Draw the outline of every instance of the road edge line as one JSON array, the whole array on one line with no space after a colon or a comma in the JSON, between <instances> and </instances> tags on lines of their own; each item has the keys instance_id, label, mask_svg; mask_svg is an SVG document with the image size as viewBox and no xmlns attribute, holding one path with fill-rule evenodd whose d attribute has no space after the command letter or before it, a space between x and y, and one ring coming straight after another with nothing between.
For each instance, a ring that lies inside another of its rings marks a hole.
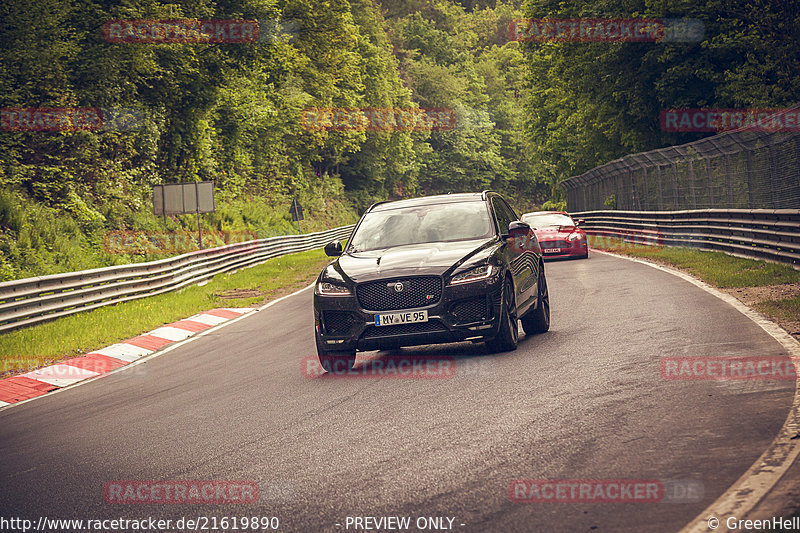
<instances>
[{"instance_id":1,"label":"road edge line","mask_svg":"<svg viewBox=\"0 0 800 533\"><path fill-rule=\"evenodd\" d=\"M726 532L731 531L726 524L727 518L732 517L742 519L762 501L792 465L800 453L800 439L795 438L800 430L800 380L796 380L794 397L785 421L774 439L758 459L724 493L680 530L680 533L689 533ZM779 343L792 358L800 358L800 342L777 324L746 305L734 297L724 293L692 275L682 271L644 260L593 248L591 251L643 264L664 271L687 281L722 300L754 322ZM717 525L714 529L708 524L711 518L717 518Z\"/></svg>"}]
</instances>

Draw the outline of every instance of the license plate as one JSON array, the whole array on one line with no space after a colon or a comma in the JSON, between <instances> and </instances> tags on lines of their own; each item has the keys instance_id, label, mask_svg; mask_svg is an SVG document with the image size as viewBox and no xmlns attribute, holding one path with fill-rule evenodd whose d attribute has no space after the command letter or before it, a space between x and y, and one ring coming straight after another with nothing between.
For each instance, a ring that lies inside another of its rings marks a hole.
<instances>
[{"instance_id":1,"label":"license plate","mask_svg":"<svg viewBox=\"0 0 800 533\"><path fill-rule=\"evenodd\" d=\"M400 313L380 314L375 314L375 326L385 326L403 324L424 322L428 322L428 313L426 309L421 311L405 312Z\"/></svg>"},{"instance_id":2,"label":"license plate","mask_svg":"<svg viewBox=\"0 0 800 533\"><path fill-rule=\"evenodd\" d=\"M546 248L542 250L546 253L557 253L561 252L562 249L560 248Z\"/></svg>"}]
</instances>

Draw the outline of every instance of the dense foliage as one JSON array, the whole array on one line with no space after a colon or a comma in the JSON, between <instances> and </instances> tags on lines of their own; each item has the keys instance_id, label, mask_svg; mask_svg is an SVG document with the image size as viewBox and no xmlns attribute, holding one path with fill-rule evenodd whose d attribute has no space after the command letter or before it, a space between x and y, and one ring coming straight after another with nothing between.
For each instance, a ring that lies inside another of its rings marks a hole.
<instances>
[{"instance_id":1,"label":"dense foliage","mask_svg":"<svg viewBox=\"0 0 800 533\"><path fill-rule=\"evenodd\" d=\"M551 165L554 180L563 179L627 154L689 142L710 134L679 134L662 132L659 123L659 111L672 108L780 108L800 103L800 55L796 52L800 37L800 3L780 0L596 0L589 2L574 0L526 0L524 8L526 18L578 18L617 17L670 19L685 18L700 20L705 28L703 37L695 42L608 43L577 42L571 43L525 43L526 64L530 69L530 89L526 94L526 116L531 144L536 150L536 158Z\"/></svg>"},{"instance_id":2,"label":"dense foliage","mask_svg":"<svg viewBox=\"0 0 800 533\"><path fill-rule=\"evenodd\" d=\"M152 184L213 179L217 185L217 213L202 218L205 229L257 231L261 237L295 231L288 214L289 200L296 195L307 209L306 231L351 221L375 199L492 188L506 193L521 209L562 198L557 181L627 153L693 140L691 135L665 134L658 129L658 112L665 107L777 107L798 101L800 6L775 0L700 1L604 0L588 3L571 0L383 0L4 0L0 5L0 108L89 107L133 109L140 119L132 131L0 132L0 280L151 258L107 254L101 246L105 231L165 229L165 222L152 215L149 194ZM705 22L706 36L697 43L520 43L509 40L508 22L523 17L695 17ZM252 43L116 43L105 40L102 28L107 21L123 19L258 19L261 38ZM454 130L426 132L322 131L303 128L301 111L314 107L417 107L452 108L458 116ZM197 222L191 215L167 218L166 229L192 228Z\"/></svg>"}]
</instances>

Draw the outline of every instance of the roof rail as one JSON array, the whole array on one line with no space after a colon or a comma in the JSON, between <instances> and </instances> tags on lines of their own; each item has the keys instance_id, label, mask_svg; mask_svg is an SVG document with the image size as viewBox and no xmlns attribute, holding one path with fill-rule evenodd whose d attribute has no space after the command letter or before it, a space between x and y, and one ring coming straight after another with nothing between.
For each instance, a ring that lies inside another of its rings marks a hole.
<instances>
[{"instance_id":1,"label":"roof rail","mask_svg":"<svg viewBox=\"0 0 800 533\"><path fill-rule=\"evenodd\" d=\"M370 207L364 212L368 212L372 211L373 208L379 205L391 202L390 200L386 200L382 201L376 202L370 205Z\"/></svg>"}]
</instances>

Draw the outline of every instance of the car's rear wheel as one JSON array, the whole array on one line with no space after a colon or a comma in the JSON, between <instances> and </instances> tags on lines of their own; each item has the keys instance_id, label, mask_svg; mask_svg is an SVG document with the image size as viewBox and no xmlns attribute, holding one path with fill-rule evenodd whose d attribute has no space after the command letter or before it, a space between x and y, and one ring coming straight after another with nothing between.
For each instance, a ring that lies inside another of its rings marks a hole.
<instances>
[{"instance_id":1,"label":"car's rear wheel","mask_svg":"<svg viewBox=\"0 0 800 533\"><path fill-rule=\"evenodd\" d=\"M537 307L529 312L521 318L522 327L526 334L542 333L548 331L550 326L550 317L549 294L543 266L540 265L538 280L538 288Z\"/></svg>"},{"instance_id":2,"label":"car's rear wheel","mask_svg":"<svg viewBox=\"0 0 800 533\"><path fill-rule=\"evenodd\" d=\"M349 372L354 366L356 358L356 350L342 351L326 351L317 337L316 343L318 358L322 367L327 372L333 374L341 374Z\"/></svg>"},{"instance_id":3,"label":"car's rear wheel","mask_svg":"<svg viewBox=\"0 0 800 533\"><path fill-rule=\"evenodd\" d=\"M514 351L517 347L518 341L518 327L513 285L509 279L505 279L501 300L501 311L499 331L496 337L486 343L488 348L494 352Z\"/></svg>"}]
</instances>

